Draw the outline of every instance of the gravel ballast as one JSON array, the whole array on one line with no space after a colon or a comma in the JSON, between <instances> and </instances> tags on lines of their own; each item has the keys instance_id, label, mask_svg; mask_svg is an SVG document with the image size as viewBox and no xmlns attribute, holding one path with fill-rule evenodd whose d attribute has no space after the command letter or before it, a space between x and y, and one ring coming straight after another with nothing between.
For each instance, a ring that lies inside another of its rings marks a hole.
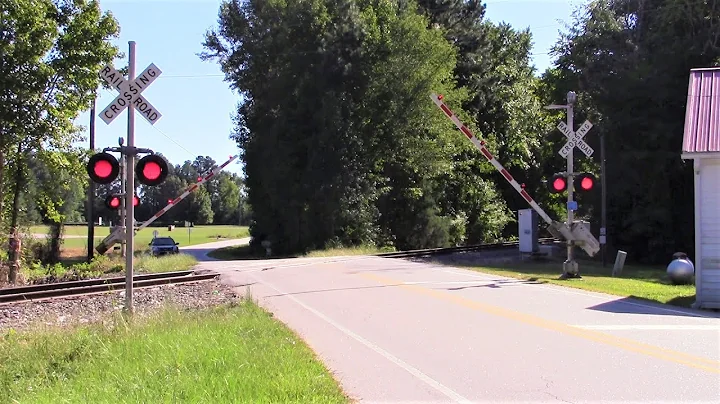
<instances>
[{"instance_id":1,"label":"gravel ballast","mask_svg":"<svg viewBox=\"0 0 720 404\"><path fill-rule=\"evenodd\" d=\"M0 334L12 329L21 330L36 326L67 326L79 324L94 323L109 318L112 314L124 310L125 290L106 293L69 297L0 305ZM183 309L201 309L238 301L242 296L232 288L215 280L181 284L173 284L134 289L134 312L141 316L166 306L170 305Z\"/></svg>"}]
</instances>

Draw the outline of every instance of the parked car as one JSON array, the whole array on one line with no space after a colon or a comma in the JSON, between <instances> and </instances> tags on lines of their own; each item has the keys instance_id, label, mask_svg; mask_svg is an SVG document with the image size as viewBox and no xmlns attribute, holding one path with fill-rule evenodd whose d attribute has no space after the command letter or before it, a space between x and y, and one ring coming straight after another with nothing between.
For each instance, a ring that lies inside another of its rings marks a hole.
<instances>
[{"instance_id":1,"label":"parked car","mask_svg":"<svg viewBox=\"0 0 720 404\"><path fill-rule=\"evenodd\" d=\"M153 256L157 256L167 254L175 254L179 253L178 243L171 237L155 237L149 244Z\"/></svg>"}]
</instances>

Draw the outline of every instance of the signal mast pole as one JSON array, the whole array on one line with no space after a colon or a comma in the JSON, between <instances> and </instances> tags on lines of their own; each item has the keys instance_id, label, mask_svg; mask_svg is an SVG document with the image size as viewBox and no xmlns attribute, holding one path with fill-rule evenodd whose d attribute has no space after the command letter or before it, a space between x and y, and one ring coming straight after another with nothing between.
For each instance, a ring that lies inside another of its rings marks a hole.
<instances>
[{"instance_id":1,"label":"signal mast pole","mask_svg":"<svg viewBox=\"0 0 720 404\"><path fill-rule=\"evenodd\" d=\"M574 218L574 212L572 208L574 196L574 147L571 147L567 159L567 172L568 178L567 187L568 201L567 199L568 226L572 226ZM567 259L564 263L563 268L563 273L561 277L576 277L578 273L578 265L573 256L573 248L574 244L573 240L567 240ZM567 126L572 130L574 127L574 104L576 100L576 94L570 90L567 95Z\"/></svg>"},{"instance_id":2,"label":"signal mast pole","mask_svg":"<svg viewBox=\"0 0 720 404\"><path fill-rule=\"evenodd\" d=\"M120 181L121 185L120 194L124 195L126 191L126 183L125 170L126 162L122 157L119 162L120 164ZM123 196L120 200L120 206L119 210L120 214L120 219L119 226L124 228L125 224L125 199ZM120 247L121 257L126 258L125 240L120 241ZM118 143L121 148L124 144L124 140L122 137L118 139Z\"/></svg>"},{"instance_id":3,"label":"signal mast pole","mask_svg":"<svg viewBox=\"0 0 720 404\"><path fill-rule=\"evenodd\" d=\"M127 131L128 151L126 154L125 174L126 178L125 183L125 193L124 197L125 203L125 224L126 246L126 283L125 308L128 314L133 314L134 309L133 307L134 237L134 207L133 200L135 192L133 166L134 168L134 150L135 142L134 135L135 123L134 108L130 107L128 110L128 126ZM135 41L129 41L129 58L128 62L129 68L128 77L128 81L132 82L135 78Z\"/></svg>"}]
</instances>

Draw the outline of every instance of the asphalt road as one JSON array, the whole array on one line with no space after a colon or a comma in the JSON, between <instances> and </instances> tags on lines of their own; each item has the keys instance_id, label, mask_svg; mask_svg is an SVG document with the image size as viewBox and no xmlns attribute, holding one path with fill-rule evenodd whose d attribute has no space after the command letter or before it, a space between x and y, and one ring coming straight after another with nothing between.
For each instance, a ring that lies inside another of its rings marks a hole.
<instances>
[{"instance_id":1,"label":"asphalt road","mask_svg":"<svg viewBox=\"0 0 720 404\"><path fill-rule=\"evenodd\" d=\"M250 261L206 261L199 267L222 272L222 280L249 293L308 342L335 375L350 396L363 402L403 403L416 402L559 402L582 403L617 402L629 403L720 402L720 315L672 308L554 286L535 284L443 266L377 257L340 257Z\"/></svg>"}]
</instances>

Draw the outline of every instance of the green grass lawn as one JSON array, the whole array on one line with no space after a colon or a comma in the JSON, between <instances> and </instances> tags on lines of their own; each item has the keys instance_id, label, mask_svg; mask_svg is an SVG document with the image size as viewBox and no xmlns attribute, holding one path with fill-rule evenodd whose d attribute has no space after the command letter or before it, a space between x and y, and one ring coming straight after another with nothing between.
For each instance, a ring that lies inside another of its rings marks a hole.
<instances>
[{"instance_id":1,"label":"green grass lawn","mask_svg":"<svg viewBox=\"0 0 720 404\"><path fill-rule=\"evenodd\" d=\"M0 338L0 390L5 403L21 402L44 403L70 402L75 403L147 403L170 402L207 403L242 402L251 403L344 403L349 401L331 375L305 343L291 331L251 301L243 300L238 306L199 311L184 312L170 308L153 317L124 324L118 315L115 327L90 325L70 330L50 329L16 333L10 332Z\"/></svg>"},{"instance_id":2,"label":"green grass lawn","mask_svg":"<svg viewBox=\"0 0 720 404\"><path fill-rule=\"evenodd\" d=\"M315 250L303 255L280 255L268 257L264 254L253 254L248 245L243 245L220 248L207 254L214 258L224 260L245 260L266 259L270 258L274 259L306 257L327 257L340 256L363 255L372 255L384 252L394 251L393 249L379 248L372 246L365 246L350 248L334 248L322 250Z\"/></svg>"},{"instance_id":3,"label":"green grass lawn","mask_svg":"<svg viewBox=\"0 0 720 404\"><path fill-rule=\"evenodd\" d=\"M245 226L217 225L200 225L190 228L175 227L171 232L167 227L151 227L145 228L138 232L134 239L136 250L146 251L153 236L153 231L157 230L161 237L171 237L182 246L188 246L229 239L235 239L249 237L249 229ZM87 226L65 226L65 235L72 236L86 236L82 238L63 238L63 250L68 252L64 256L83 256L87 250ZM109 229L106 225L102 227L95 227L95 247L109 234ZM48 226L34 226L30 228L30 233L48 234Z\"/></svg>"},{"instance_id":4,"label":"green grass lawn","mask_svg":"<svg viewBox=\"0 0 720 404\"><path fill-rule=\"evenodd\" d=\"M532 280L564 286L621 296L638 298L656 302L684 307L688 307L695 301L695 285L673 285L667 280L665 269L661 267L655 268L630 265L625 265L621 275L617 277L611 277L613 265L604 267L599 263L587 261L579 261L581 279L558 280L559 276L562 272L562 261L539 262L527 261L523 263L518 263L478 267L474 266L460 265L480 272L521 279Z\"/></svg>"}]
</instances>

